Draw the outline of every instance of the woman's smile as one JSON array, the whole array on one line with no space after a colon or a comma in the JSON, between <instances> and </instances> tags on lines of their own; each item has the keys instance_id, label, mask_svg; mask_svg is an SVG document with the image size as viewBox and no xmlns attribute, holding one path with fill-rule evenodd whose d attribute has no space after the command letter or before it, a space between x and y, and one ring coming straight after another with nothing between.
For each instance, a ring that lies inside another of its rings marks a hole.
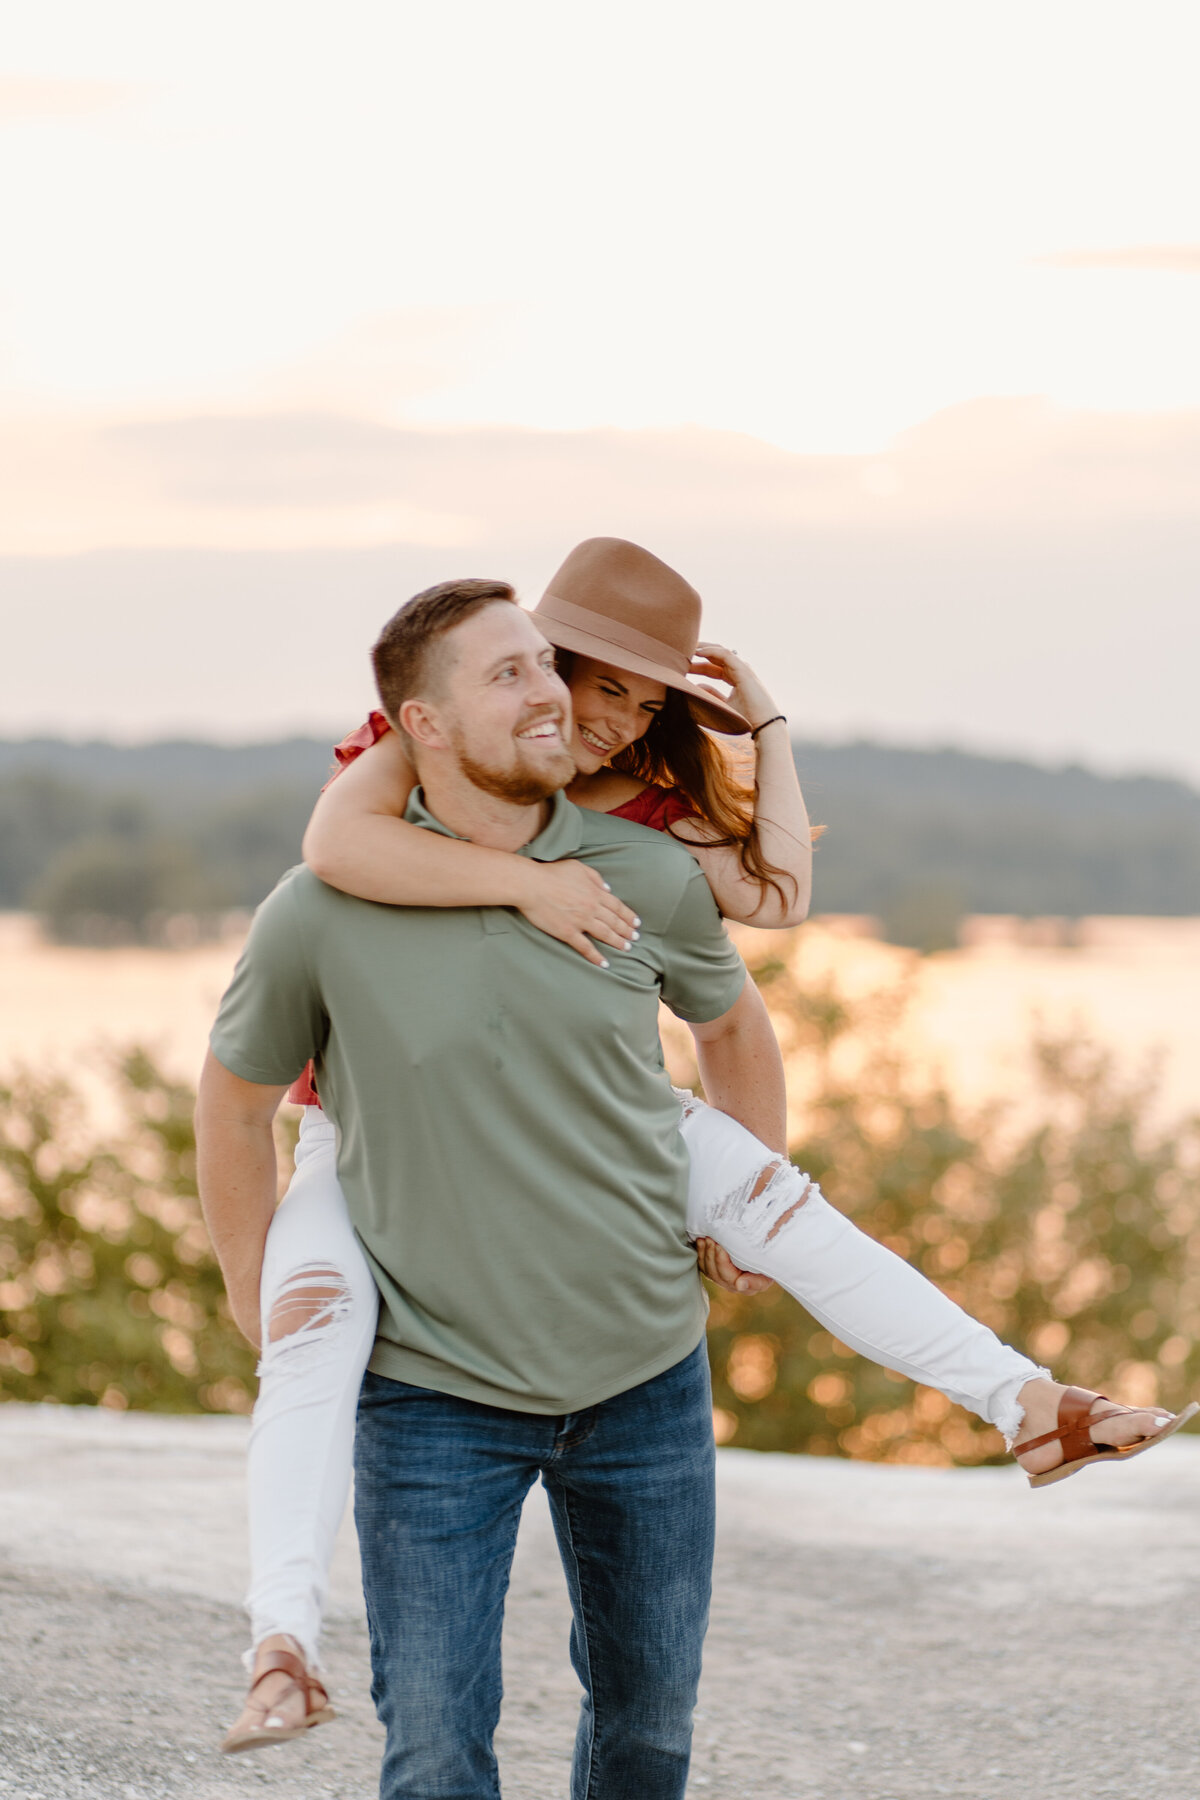
<instances>
[{"instance_id":1,"label":"woman's smile","mask_svg":"<svg viewBox=\"0 0 1200 1800\"><path fill-rule=\"evenodd\" d=\"M590 726L577 722L578 733L586 748L596 755L607 759L620 745L620 740L606 741Z\"/></svg>"}]
</instances>

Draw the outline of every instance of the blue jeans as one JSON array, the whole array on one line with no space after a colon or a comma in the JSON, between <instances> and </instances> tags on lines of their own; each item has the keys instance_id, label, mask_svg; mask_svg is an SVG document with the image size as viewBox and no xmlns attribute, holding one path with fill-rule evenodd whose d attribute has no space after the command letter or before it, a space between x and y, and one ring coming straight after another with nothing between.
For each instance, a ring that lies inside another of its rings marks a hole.
<instances>
[{"instance_id":1,"label":"blue jeans","mask_svg":"<svg viewBox=\"0 0 1200 1800\"><path fill-rule=\"evenodd\" d=\"M573 1609L570 1655L584 1690L572 1772L571 1800L681 1800L687 1780L692 1723L710 1595L714 1524L714 1457L707 1355L703 1346L658 1377L577 1414L549 1418L475 1403L367 1373L360 1398L355 1455L355 1508L368 1610L376 1709L387 1730L380 1800L495 1800L500 1792L492 1739L500 1711L503 1608L522 1503L539 1472L547 1492Z\"/></svg>"}]
</instances>

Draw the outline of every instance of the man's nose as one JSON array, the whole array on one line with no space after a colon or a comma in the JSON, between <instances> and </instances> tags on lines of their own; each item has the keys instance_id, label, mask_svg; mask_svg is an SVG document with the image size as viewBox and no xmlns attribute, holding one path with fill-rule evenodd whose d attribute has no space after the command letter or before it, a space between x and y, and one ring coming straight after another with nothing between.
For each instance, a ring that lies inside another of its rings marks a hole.
<instances>
[{"instance_id":1,"label":"man's nose","mask_svg":"<svg viewBox=\"0 0 1200 1800\"><path fill-rule=\"evenodd\" d=\"M526 696L532 704L553 704L560 707L566 704L568 690L556 671L537 665Z\"/></svg>"}]
</instances>

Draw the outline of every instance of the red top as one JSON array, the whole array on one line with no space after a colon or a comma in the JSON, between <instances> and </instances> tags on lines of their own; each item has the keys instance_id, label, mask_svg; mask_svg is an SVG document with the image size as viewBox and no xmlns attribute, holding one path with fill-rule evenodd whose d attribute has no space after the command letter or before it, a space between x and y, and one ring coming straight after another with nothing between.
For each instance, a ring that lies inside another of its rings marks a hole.
<instances>
[{"instance_id":1,"label":"red top","mask_svg":"<svg viewBox=\"0 0 1200 1800\"><path fill-rule=\"evenodd\" d=\"M678 790L648 785L621 806L609 809L609 816L619 817L658 830L667 830L681 819L694 816L694 808Z\"/></svg>"},{"instance_id":2,"label":"red top","mask_svg":"<svg viewBox=\"0 0 1200 1800\"><path fill-rule=\"evenodd\" d=\"M619 817L659 830L666 830L685 817L694 816L694 809L677 790L648 785L628 801L610 811L610 816ZM335 780L350 763L381 739L391 728L384 714L373 710L366 722L343 738L333 749L338 766L329 780ZM315 1087L312 1062L288 1091L287 1099L301 1106L321 1106Z\"/></svg>"}]
</instances>

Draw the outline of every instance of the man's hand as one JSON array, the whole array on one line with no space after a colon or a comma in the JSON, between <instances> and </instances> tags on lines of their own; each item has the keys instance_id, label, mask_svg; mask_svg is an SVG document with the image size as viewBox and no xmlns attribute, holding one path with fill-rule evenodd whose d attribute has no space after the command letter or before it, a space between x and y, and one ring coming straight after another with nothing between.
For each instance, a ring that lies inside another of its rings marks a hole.
<instances>
[{"instance_id":1,"label":"man's hand","mask_svg":"<svg viewBox=\"0 0 1200 1800\"><path fill-rule=\"evenodd\" d=\"M744 1295L762 1293L774 1285L772 1279L765 1275L740 1270L733 1263L726 1250L712 1238L701 1238L696 1241L698 1263L704 1276L715 1284L729 1291Z\"/></svg>"},{"instance_id":2,"label":"man's hand","mask_svg":"<svg viewBox=\"0 0 1200 1800\"><path fill-rule=\"evenodd\" d=\"M638 935L639 918L614 895L596 870L575 860L543 864L525 858L524 892L517 908L534 927L563 942L596 966L606 966L606 960L596 943L627 951Z\"/></svg>"}]
</instances>

